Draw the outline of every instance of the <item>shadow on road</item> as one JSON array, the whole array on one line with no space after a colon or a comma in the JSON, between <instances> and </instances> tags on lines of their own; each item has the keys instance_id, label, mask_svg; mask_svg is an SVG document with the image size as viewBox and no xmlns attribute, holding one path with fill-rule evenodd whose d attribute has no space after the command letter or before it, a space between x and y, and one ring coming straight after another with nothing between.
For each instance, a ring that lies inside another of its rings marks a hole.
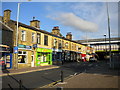
<instances>
[{"instance_id":1,"label":"shadow on road","mask_svg":"<svg viewBox=\"0 0 120 90\"><path fill-rule=\"evenodd\" d=\"M53 82L57 82L56 81L46 77L42 76L41 77L48 80L49 80Z\"/></svg>"}]
</instances>

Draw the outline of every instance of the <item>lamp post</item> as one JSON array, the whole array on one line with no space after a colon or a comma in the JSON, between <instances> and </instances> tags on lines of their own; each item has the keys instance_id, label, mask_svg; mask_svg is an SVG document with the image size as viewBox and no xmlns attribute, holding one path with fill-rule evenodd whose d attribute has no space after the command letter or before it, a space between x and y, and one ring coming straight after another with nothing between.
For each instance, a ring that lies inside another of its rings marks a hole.
<instances>
[{"instance_id":1,"label":"lamp post","mask_svg":"<svg viewBox=\"0 0 120 90\"><path fill-rule=\"evenodd\" d=\"M15 47L17 48L17 52L15 54L15 69L18 69L18 36L19 30L18 32L19 28L19 18L20 12L20 8L21 0L18 4L17 11L17 20L16 33L16 40ZM27 1L32 1L30 0L29 0Z\"/></svg>"},{"instance_id":2,"label":"lamp post","mask_svg":"<svg viewBox=\"0 0 120 90\"><path fill-rule=\"evenodd\" d=\"M110 64L110 68L111 66L111 43L110 30L110 21L108 9L108 3L106 3L107 11L108 23L108 29L109 41L109 55L110 59L109 57Z\"/></svg>"},{"instance_id":3,"label":"lamp post","mask_svg":"<svg viewBox=\"0 0 120 90\"><path fill-rule=\"evenodd\" d=\"M15 46L17 51L13 53L15 53L15 67L13 68L18 69L18 34L19 24L18 20L19 22L19 18L20 6L21 3L18 3L17 12L17 20L16 33L16 39Z\"/></svg>"},{"instance_id":4,"label":"lamp post","mask_svg":"<svg viewBox=\"0 0 120 90\"><path fill-rule=\"evenodd\" d=\"M106 34L104 34L105 40L105 53L107 51L106 44Z\"/></svg>"}]
</instances>

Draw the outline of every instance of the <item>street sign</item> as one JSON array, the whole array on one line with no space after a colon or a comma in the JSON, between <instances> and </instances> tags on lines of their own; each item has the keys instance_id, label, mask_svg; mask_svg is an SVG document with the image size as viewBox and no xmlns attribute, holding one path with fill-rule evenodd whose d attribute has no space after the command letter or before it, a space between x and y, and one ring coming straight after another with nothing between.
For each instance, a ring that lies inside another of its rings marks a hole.
<instances>
[{"instance_id":1,"label":"street sign","mask_svg":"<svg viewBox=\"0 0 120 90\"><path fill-rule=\"evenodd\" d=\"M18 53L18 47L16 47L18 46L14 47L14 53Z\"/></svg>"}]
</instances>

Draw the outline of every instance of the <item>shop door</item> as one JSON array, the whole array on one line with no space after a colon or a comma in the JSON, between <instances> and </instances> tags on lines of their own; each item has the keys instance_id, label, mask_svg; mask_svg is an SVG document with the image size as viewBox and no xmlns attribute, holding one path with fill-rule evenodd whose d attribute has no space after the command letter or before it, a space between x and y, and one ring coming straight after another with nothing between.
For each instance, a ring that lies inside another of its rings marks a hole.
<instances>
[{"instance_id":1,"label":"shop door","mask_svg":"<svg viewBox=\"0 0 120 90\"><path fill-rule=\"evenodd\" d=\"M7 69L11 69L12 67L12 54L6 53L5 52L5 57L6 67Z\"/></svg>"},{"instance_id":2,"label":"shop door","mask_svg":"<svg viewBox=\"0 0 120 90\"><path fill-rule=\"evenodd\" d=\"M34 55L32 55L31 58L31 67L34 67Z\"/></svg>"}]
</instances>

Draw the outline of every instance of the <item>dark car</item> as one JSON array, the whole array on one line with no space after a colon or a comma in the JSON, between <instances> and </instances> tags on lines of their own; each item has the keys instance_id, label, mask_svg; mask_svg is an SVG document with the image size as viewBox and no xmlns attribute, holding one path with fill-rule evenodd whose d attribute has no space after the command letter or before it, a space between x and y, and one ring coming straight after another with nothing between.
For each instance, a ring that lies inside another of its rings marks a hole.
<instances>
[{"instance_id":1,"label":"dark car","mask_svg":"<svg viewBox=\"0 0 120 90\"><path fill-rule=\"evenodd\" d=\"M90 57L89 62L96 62L97 60L98 59L94 57Z\"/></svg>"}]
</instances>

